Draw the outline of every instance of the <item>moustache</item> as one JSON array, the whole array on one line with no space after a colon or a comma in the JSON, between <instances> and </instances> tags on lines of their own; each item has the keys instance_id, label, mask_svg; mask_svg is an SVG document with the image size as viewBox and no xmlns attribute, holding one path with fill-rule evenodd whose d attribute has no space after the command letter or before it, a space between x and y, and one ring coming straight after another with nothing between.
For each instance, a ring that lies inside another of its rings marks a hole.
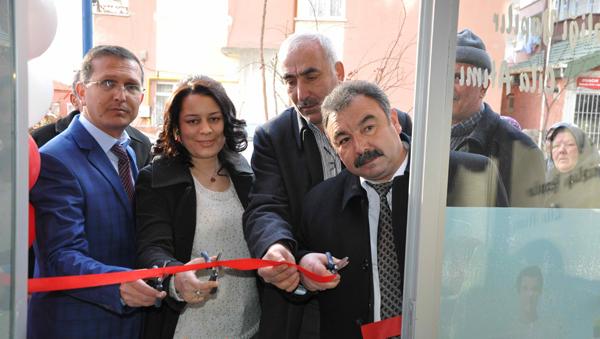
<instances>
[{"instance_id":1,"label":"moustache","mask_svg":"<svg viewBox=\"0 0 600 339\"><path fill-rule=\"evenodd\" d=\"M299 101L297 107L300 109L304 109L302 108L308 107L319 104L319 101L313 98L309 98Z\"/></svg>"},{"instance_id":2,"label":"moustache","mask_svg":"<svg viewBox=\"0 0 600 339\"><path fill-rule=\"evenodd\" d=\"M369 161L385 154L378 149L374 149L372 150L368 150L364 152L358 156L353 165L357 168L359 168Z\"/></svg>"}]
</instances>

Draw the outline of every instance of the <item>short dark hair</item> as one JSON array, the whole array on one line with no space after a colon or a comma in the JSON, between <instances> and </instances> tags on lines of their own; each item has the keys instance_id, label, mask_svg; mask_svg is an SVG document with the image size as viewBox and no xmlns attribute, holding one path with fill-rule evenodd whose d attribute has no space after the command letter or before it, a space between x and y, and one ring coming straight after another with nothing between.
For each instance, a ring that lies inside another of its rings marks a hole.
<instances>
[{"instance_id":1,"label":"short dark hair","mask_svg":"<svg viewBox=\"0 0 600 339\"><path fill-rule=\"evenodd\" d=\"M234 105L228 96L223 86L215 80L207 76L201 75L196 75L185 79L191 79L191 81L184 81L180 82L178 87L172 94L165 106L163 127L156 144L154 148L154 154L167 158L172 158L179 157L190 166L192 165L189 152L175 137L179 129L179 119L184 99L190 95L197 94L208 96L215 100L221 111L224 119L224 124L225 146L219 154L226 150L237 152L243 152L247 147L247 133L245 129L246 124L244 120L237 119Z\"/></svg>"},{"instance_id":2,"label":"short dark hair","mask_svg":"<svg viewBox=\"0 0 600 339\"><path fill-rule=\"evenodd\" d=\"M344 82L336 87L324 100L321 109L322 112L323 126L326 127L331 113L337 113L348 107L354 98L359 95L363 95L376 101L389 119L391 111L391 107L386 94L375 84L367 81L358 80Z\"/></svg>"},{"instance_id":3,"label":"short dark hair","mask_svg":"<svg viewBox=\"0 0 600 339\"><path fill-rule=\"evenodd\" d=\"M80 72L81 80L85 82L89 81L93 72L92 61L100 57L113 56L122 59L135 61L139 67L141 72L141 81L143 84L144 78L144 72L142 64L135 54L123 47L114 45L98 45L89 50L84 57L82 63Z\"/></svg>"}]
</instances>

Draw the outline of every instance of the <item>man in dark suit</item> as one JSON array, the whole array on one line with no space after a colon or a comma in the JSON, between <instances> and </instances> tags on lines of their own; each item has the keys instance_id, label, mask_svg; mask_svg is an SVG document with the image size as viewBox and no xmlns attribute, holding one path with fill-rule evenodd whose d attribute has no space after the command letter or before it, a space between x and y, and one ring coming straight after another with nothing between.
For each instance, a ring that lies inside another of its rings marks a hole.
<instances>
[{"instance_id":1,"label":"man in dark suit","mask_svg":"<svg viewBox=\"0 0 600 339\"><path fill-rule=\"evenodd\" d=\"M318 292L320 311L320 337L361 338L360 325L396 316L401 312L407 213L409 169L409 144L398 121L397 115L392 114L387 97L376 85L362 81L350 81L339 85L325 100L322 106L324 127L327 135L346 168L339 175L316 186L305 196L299 239L299 253L300 265L318 274L328 275L327 260L323 253L327 251L339 257L349 257L350 264L341 271L334 281L327 283L317 283L301 275L302 284L309 290ZM448 206L507 206L506 195L495 168L489 159L478 155L452 152L449 165Z\"/></svg>"},{"instance_id":2,"label":"man in dark suit","mask_svg":"<svg viewBox=\"0 0 600 339\"><path fill-rule=\"evenodd\" d=\"M511 207L541 207L542 203L539 195L535 196L530 193L534 187L544 182L546 165L543 154L534 142L529 137L506 121L500 118L499 114L495 113L489 105L483 101L488 88L486 83L477 82L477 77L469 74L477 74L490 71L492 67L491 60L481 39L470 30L466 29L457 34L456 60L455 69L450 150L460 151L483 155L492 159L497 166L508 195Z\"/></svg>"},{"instance_id":3,"label":"man in dark suit","mask_svg":"<svg viewBox=\"0 0 600 339\"><path fill-rule=\"evenodd\" d=\"M30 194L30 200L36 208L36 239L34 246L36 257L35 277L44 277L129 271L135 264L135 225L133 211L133 184L138 172L135 154L129 144L131 139L124 129L136 118L143 96L143 69L137 57L127 49L117 46L96 46L84 56L81 71L81 80L77 85L77 92L83 107L82 114L75 116L68 128L40 149L42 163L40 176ZM28 309L28 338L83 338L92 337L115 338L135 338L139 336L142 316L135 308L154 304L156 298L163 298L166 292L155 290L140 279L132 282L92 288L33 294Z\"/></svg>"},{"instance_id":4,"label":"man in dark suit","mask_svg":"<svg viewBox=\"0 0 600 339\"><path fill-rule=\"evenodd\" d=\"M296 237L304 195L316 184L339 173L342 167L340 161L328 141L322 129L320 107L323 100L344 78L344 65L337 57L331 41L320 33L291 34L282 44L279 53L282 75L293 106L257 129L254 136L254 150L252 158L252 165L256 178L250 197L250 203L244 215L244 233L252 255L259 258L282 261L295 262ZM277 337L281 338L318 337L318 312L314 303L305 308L304 302L290 302L286 293L294 291L299 281L298 272L293 268L280 267L259 269L258 274L268 283L264 288L262 301L261 336L268 338ZM398 112L407 125L411 123L407 113Z\"/></svg>"},{"instance_id":5,"label":"man in dark suit","mask_svg":"<svg viewBox=\"0 0 600 339\"><path fill-rule=\"evenodd\" d=\"M294 105L260 127L255 132L252 165L256 178L250 194L250 201L244 216L244 233L251 253L254 257L280 261L295 262L296 234L299 224L303 197L308 190L325 178L334 177L341 169L341 163L322 130L320 106L323 100L344 78L344 67L337 57L331 41L317 32L291 35L283 42L279 52L282 74L290 98ZM260 336L268 338L318 337L318 311L314 302L304 313L305 303L290 303L285 292L292 292L297 287L300 278L296 268L279 267L259 269L258 273L267 284L263 291Z\"/></svg>"}]
</instances>

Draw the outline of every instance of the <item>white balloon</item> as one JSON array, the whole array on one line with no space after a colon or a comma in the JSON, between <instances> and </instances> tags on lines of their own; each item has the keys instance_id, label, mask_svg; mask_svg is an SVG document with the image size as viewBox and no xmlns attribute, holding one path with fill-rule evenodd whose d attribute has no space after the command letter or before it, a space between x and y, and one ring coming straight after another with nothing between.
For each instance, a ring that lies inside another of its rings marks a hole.
<instances>
[{"instance_id":1,"label":"white balloon","mask_svg":"<svg viewBox=\"0 0 600 339\"><path fill-rule=\"evenodd\" d=\"M38 123L45 115L49 110L53 96L54 91L52 78L48 72L50 66L48 64L43 57L28 60L28 126L31 127Z\"/></svg>"},{"instance_id":2,"label":"white balloon","mask_svg":"<svg viewBox=\"0 0 600 339\"><path fill-rule=\"evenodd\" d=\"M39 56L48 49L54 38L57 30L57 14L55 5L53 0L27 0L28 39L28 56L30 60Z\"/></svg>"}]
</instances>

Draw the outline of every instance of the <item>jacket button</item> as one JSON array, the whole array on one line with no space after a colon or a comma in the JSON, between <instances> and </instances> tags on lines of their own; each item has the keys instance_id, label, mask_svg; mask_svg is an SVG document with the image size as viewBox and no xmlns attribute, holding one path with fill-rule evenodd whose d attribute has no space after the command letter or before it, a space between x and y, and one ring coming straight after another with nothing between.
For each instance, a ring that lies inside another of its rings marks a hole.
<instances>
[{"instance_id":1,"label":"jacket button","mask_svg":"<svg viewBox=\"0 0 600 339\"><path fill-rule=\"evenodd\" d=\"M365 259L362 264L361 268L363 268L361 269L365 271L369 270L369 265L370 267L368 260Z\"/></svg>"}]
</instances>

